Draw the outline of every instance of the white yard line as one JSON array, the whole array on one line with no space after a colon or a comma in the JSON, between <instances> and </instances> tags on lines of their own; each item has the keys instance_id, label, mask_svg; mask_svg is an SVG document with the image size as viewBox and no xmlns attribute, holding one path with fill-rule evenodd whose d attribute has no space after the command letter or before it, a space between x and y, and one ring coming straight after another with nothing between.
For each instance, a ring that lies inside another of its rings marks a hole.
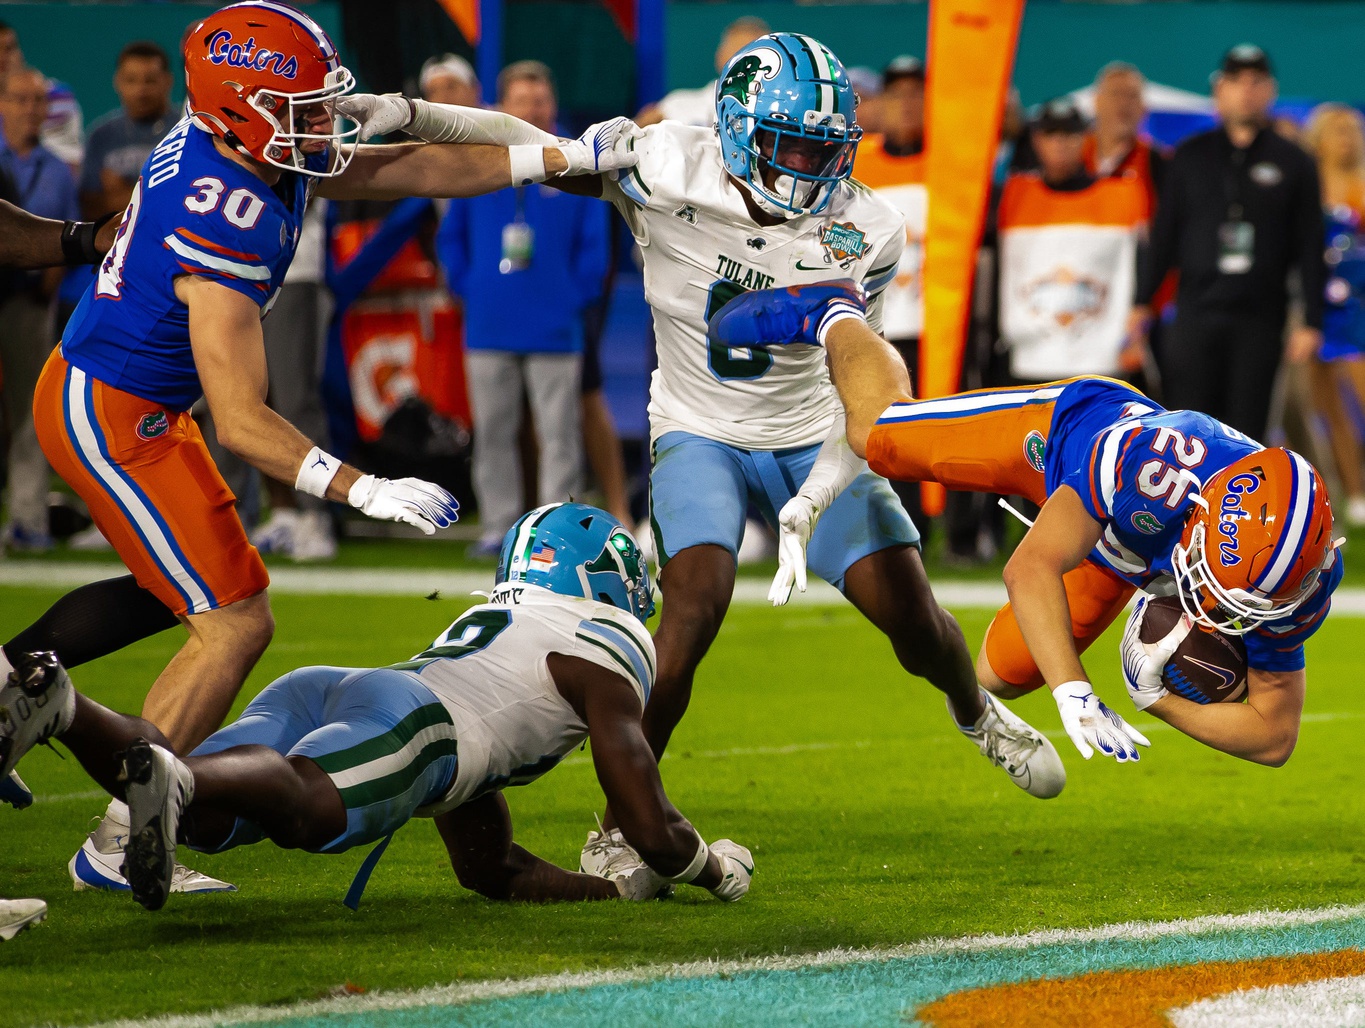
<instances>
[{"instance_id":1,"label":"white yard line","mask_svg":"<svg viewBox=\"0 0 1365 1028\"><path fill-rule=\"evenodd\" d=\"M426 596L436 592L449 599L492 588L493 572L443 570L435 568L274 567L270 570L272 592L288 595ZM0 586L75 587L127 572L120 564L0 560ZM1003 583L941 579L932 583L935 596L942 605L952 608L998 608L1008 599ZM806 593L793 593L790 606L842 606L846 602L836 589L823 582L812 580ZM1339 588L1333 597L1332 616L1365 616L1365 588ZM768 581L743 577L737 581L732 602L745 606L767 606Z\"/></svg>"},{"instance_id":2,"label":"white yard line","mask_svg":"<svg viewBox=\"0 0 1365 1028\"><path fill-rule=\"evenodd\" d=\"M1050 929L1015 935L988 934L954 939L933 939L892 948L836 949L811 954L722 961L706 961L605 971L578 972L424 988L412 991L382 992L312 1001L291 1005L247 1006L201 1015L172 1015L156 1019L108 1021L96 1028L209 1028L299 1018L452 1005L529 994L648 982L665 978L696 978L760 971L790 971L815 967L1000 950L1023 950L1039 946L1080 945L1112 941L1136 941L1241 930L1283 929L1365 917L1365 904L1304 910L1254 912L1240 915L1215 915L1160 922L1131 922L1085 929Z\"/></svg>"},{"instance_id":3,"label":"white yard line","mask_svg":"<svg viewBox=\"0 0 1365 1028\"><path fill-rule=\"evenodd\" d=\"M1188 1006L1166 1012L1166 1016L1176 1028L1322 1028L1356 1028L1365 1023L1365 977L1344 977L1303 983L1242 990L1198 1001Z\"/></svg>"}]
</instances>

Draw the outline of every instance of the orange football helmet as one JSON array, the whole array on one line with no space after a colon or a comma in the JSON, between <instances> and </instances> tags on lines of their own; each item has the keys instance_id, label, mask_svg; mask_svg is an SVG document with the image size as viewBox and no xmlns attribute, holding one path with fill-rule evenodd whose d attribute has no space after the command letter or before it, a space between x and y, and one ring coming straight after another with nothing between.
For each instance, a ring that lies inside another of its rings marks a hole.
<instances>
[{"instance_id":1,"label":"orange football helmet","mask_svg":"<svg viewBox=\"0 0 1365 1028\"><path fill-rule=\"evenodd\" d=\"M335 112L334 101L355 87L354 77L340 62L335 46L317 22L287 5L266 0L246 0L216 11L186 33L184 48L188 112L198 126L213 133L242 155L291 171L321 177L337 176L348 165L353 149L342 144L358 140L359 124ZM319 171L305 166L307 143L325 142L331 156L326 169ZM330 132L312 131L313 124L326 117ZM353 126L341 129L342 118Z\"/></svg>"},{"instance_id":2,"label":"orange football helmet","mask_svg":"<svg viewBox=\"0 0 1365 1028\"><path fill-rule=\"evenodd\" d=\"M1190 494L1197 504L1172 555L1179 597L1187 614L1208 628L1239 636L1292 613L1316 587L1319 573L1333 565L1336 545L1332 539L1333 517L1325 485L1319 473L1300 455L1284 448L1273 448L1246 455L1210 477L1198 492Z\"/></svg>"}]
</instances>

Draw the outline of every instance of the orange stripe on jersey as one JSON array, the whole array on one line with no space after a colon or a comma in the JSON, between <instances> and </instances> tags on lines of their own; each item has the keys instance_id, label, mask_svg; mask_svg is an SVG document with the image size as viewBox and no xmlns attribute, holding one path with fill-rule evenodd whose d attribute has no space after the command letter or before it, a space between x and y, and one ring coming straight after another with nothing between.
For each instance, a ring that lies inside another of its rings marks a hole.
<instances>
[{"instance_id":1,"label":"orange stripe on jersey","mask_svg":"<svg viewBox=\"0 0 1365 1028\"><path fill-rule=\"evenodd\" d=\"M177 227L175 232L198 245L219 254L253 262L263 260L258 255L234 250L205 238L182 227Z\"/></svg>"},{"instance_id":2,"label":"orange stripe on jersey","mask_svg":"<svg viewBox=\"0 0 1365 1028\"><path fill-rule=\"evenodd\" d=\"M1007 181L1001 196L998 213L998 230L1003 232L1013 229L1071 224L1098 225L1129 228L1145 222L1147 200L1138 180L1125 178L1102 178L1084 189L1063 192L1049 188L1037 173L1013 174Z\"/></svg>"}]
</instances>

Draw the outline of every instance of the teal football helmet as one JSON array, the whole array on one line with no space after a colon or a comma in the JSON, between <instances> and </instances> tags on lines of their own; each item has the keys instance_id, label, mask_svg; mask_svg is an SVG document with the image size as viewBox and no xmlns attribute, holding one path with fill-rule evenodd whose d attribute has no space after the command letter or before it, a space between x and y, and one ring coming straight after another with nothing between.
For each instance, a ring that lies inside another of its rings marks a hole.
<instances>
[{"instance_id":1,"label":"teal football helmet","mask_svg":"<svg viewBox=\"0 0 1365 1028\"><path fill-rule=\"evenodd\" d=\"M655 610L653 588L646 560L631 533L611 513L580 503L553 503L537 508L522 516L505 536L500 553L496 584L519 583L541 587L562 595L594 599L629 612L645 623Z\"/></svg>"}]
</instances>

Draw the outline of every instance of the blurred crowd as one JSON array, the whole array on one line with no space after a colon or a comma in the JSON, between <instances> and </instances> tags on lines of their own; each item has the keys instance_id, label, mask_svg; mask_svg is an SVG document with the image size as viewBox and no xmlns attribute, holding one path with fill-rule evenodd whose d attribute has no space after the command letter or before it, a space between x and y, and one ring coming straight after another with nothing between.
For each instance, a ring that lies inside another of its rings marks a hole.
<instances>
[{"instance_id":1,"label":"blurred crowd","mask_svg":"<svg viewBox=\"0 0 1365 1028\"><path fill-rule=\"evenodd\" d=\"M1131 380L1168 406L1201 410L1260 440L1289 442L1327 473L1349 524L1365 525L1361 443L1365 392L1365 119L1351 105L1323 103L1302 123L1276 117L1277 86L1271 57L1256 45L1230 49L1210 78L1217 125L1168 149L1144 136L1146 80L1130 63L1105 64L1084 98L1062 96L1025 112L1013 94L1004 113L990 207L978 262L962 388L1033 383L1085 373ZM472 199L359 209L315 203L286 283L265 325L271 405L306 434L339 452L363 447L373 463L415 447L463 465L465 489L479 515L475 552L490 555L519 512L537 503L590 496L631 524L644 516L644 442L622 447L604 388L602 342L618 271L631 269L630 246L607 206L540 185ZM124 209L145 158L178 117L171 100L179 68L154 42L130 42L111 61L119 107L87 125L72 90L27 65L16 31L0 22L0 196L47 218L95 218ZM0 278L0 365L3 369L5 545L12 550L46 550L58 534L78 549L106 546L98 531L50 506L49 473L35 440L29 406L38 372L95 271L84 269ZM921 278L929 196L925 181L925 65L907 54L877 70L851 66L864 133L853 174L905 213L908 245L885 304L885 333L915 373L923 321ZM304 561L327 560L337 552L333 516L323 503L271 484L218 448L215 452L259 547ZM564 129L551 69L533 60L505 67L496 84L496 106L549 132ZM951 561L989 560L1004 539L996 507L982 497L952 497L940 526ZM472 106L485 93L467 59L442 53L425 62L414 82L426 100ZM666 119L713 124L715 81L671 93L634 115L641 126ZM734 53L769 29L748 16L727 27L714 55L718 74ZM347 419L339 422L328 372L340 362ZM628 338L643 353L652 343L642 311ZM899 491L911 514L919 514L918 489ZM399 316L419 342L395 343Z\"/></svg>"}]
</instances>

